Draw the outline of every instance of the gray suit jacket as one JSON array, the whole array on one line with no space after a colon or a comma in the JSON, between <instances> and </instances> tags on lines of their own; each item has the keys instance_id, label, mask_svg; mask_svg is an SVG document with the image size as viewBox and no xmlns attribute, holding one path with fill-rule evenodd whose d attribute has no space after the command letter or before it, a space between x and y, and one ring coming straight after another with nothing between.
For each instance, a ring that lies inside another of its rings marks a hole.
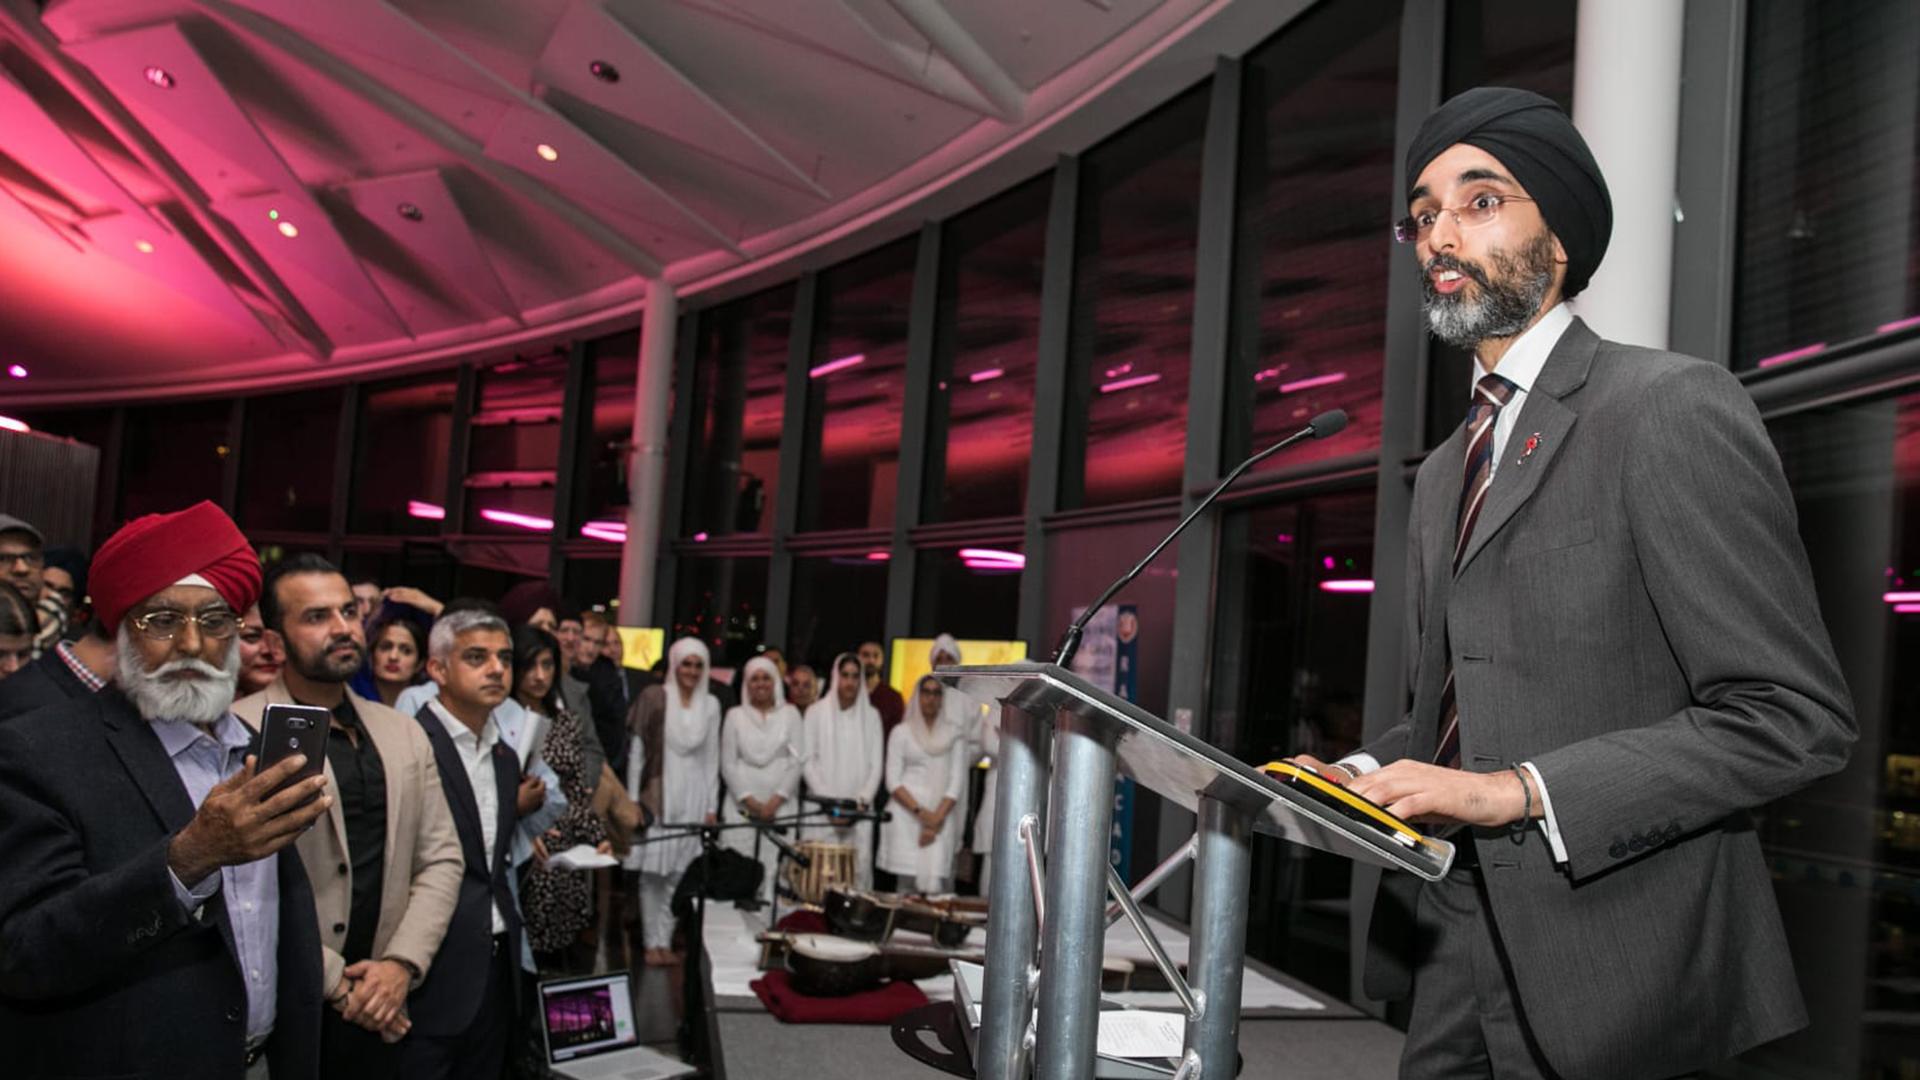
<instances>
[{"instance_id":1,"label":"gray suit jacket","mask_svg":"<svg viewBox=\"0 0 1920 1080\"><path fill-rule=\"evenodd\" d=\"M1548 1062L1566 1078L1664 1077L1705 1067L1807 1023L1767 870L1747 812L1843 767L1858 729L1818 608L1789 490L1756 408L1730 372L1701 360L1604 341L1576 319L1553 350L1522 410L1458 571L1449 573L1465 439L1459 429L1418 470L1410 527L1408 636L1414 701L1406 719L1364 748L1381 762L1432 759L1447 663L1455 669L1463 767L1485 772L1532 760L1544 779L1569 860L1558 866L1537 830L1521 846L1490 830L1474 835L1491 906L1528 1021ZM1411 984L1413 878L1388 874L1375 904L1365 988L1375 998L1403 997Z\"/></svg>"}]
</instances>

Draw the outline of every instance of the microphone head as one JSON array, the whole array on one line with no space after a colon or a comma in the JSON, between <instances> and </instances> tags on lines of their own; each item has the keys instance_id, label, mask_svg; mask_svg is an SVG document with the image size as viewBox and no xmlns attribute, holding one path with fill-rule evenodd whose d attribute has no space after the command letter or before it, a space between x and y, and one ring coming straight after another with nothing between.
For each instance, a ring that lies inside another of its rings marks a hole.
<instances>
[{"instance_id":1,"label":"microphone head","mask_svg":"<svg viewBox=\"0 0 1920 1080\"><path fill-rule=\"evenodd\" d=\"M1340 432L1347 426L1349 418L1344 410L1336 408L1322 413L1314 417L1309 424L1315 438L1327 438Z\"/></svg>"}]
</instances>

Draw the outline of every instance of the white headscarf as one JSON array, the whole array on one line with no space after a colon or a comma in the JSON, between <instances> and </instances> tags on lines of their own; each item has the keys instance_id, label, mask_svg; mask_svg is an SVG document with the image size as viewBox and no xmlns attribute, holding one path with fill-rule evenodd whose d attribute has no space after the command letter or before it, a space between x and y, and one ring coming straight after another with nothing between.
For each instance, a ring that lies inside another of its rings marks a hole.
<instances>
[{"instance_id":1,"label":"white headscarf","mask_svg":"<svg viewBox=\"0 0 1920 1080\"><path fill-rule=\"evenodd\" d=\"M741 704L751 708L747 684L752 673L757 670L765 670L771 678L773 689L773 707L769 712L776 711L786 704L784 681L776 664L771 660L763 656L757 656L747 661L743 667L739 683Z\"/></svg>"},{"instance_id":2,"label":"white headscarf","mask_svg":"<svg viewBox=\"0 0 1920 1080\"><path fill-rule=\"evenodd\" d=\"M932 757L942 756L951 748L954 742L967 733L949 710L948 699L956 695L934 676L930 674L921 678L915 689L913 701L908 707L908 716L903 720L927 754ZM942 694L942 706L930 729L919 702L920 688L929 681L940 687Z\"/></svg>"},{"instance_id":3,"label":"white headscarf","mask_svg":"<svg viewBox=\"0 0 1920 1080\"><path fill-rule=\"evenodd\" d=\"M962 656L960 647L956 639L949 634L942 633L935 638L931 647L929 657L930 667L936 668L940 666L938 658L942 653L952 656L954 665L962 664Z\"/></svg>"},{"instance_id":4,"label":"white headscarf","mask_svg":"<svg viewBox=\"0 0 1920 1080\"><path fill-rule=\"evenodd\" d=\"M977 702L957 688L943 684L943 717L970 739L974 737L981 711ZM936 669L940 666L939 657L943 654L951 656L953 667L963 663L961 648L953 635L942 633L935 638L930 649L929 666Z\"/></svg>"},{"instance_id":5,"label":"white headscarf","mask_svg":"<svg viewBox=\"0 0 1920 1080\"><path fill-rule=\"evenodd\" d=\"M664 740L674 750L684 754L697 751L707 736L710 675L709 650L697 638L685 637L675 641L669 649L666 675ZM688 655L697 655L702 662L702 675L691 696L691 702L683 702L677 672L681 660Z\"/></svg>"}]
</instances>

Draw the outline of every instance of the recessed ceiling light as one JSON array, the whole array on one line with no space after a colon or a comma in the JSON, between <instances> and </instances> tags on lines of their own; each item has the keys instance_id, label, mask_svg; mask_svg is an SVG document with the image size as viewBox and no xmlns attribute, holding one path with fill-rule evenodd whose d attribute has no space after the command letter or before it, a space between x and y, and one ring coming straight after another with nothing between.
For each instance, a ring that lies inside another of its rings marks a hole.
<instances>
[{"instance_id":1,"label":"recessed ceiling light","mask_svg":"<svg viewBox=\"0 0 1920 1080\"><path fill-rule=\"evenodd\" d=\"M617 68L610 63L600 60L594 60L589 65L589 71L597 79L610 84L619 82L620 74Z\"/></svg>"},{"instance_id":2,"label":"recessed ceiling light","mask_svg":"<svg viewBox=\"0 0 1920 1080\"><path fill-rule=\"evenodd\" d=\"M536 153L543 159L549 162L557 161L559 155L557 150L548 144L543 143L536 146Z\"/></svg>"},{"instance_id":3,"label":"recessed ceiling light","mask_svg":"<svg viewBox=\"0 0 1920 1080\"><path fill-rule=\"evenodd\" d=\"M134 246L139 253L144 254L151 254L155 250L153 244L146 240L142 239L135 242Z\"/></svg>"},{"instance_id":4,"label":"recessed ceiling light","mask_svg":"<svg viewBox=\"0 0 1920 1080\"><path fill-rule=\"evenodd\" d=\"M397 213L404 219L415 222L423 221L424 216L423 211L416 205L410 202L402 202L397 207Z\"/></svg>"},{"instance_id":5,"label":"recessed ceiling light","mask_svg":"<svg viewBox=\"0 0 1920 1080\"><path fill-rule=\"evenodd\" d=\"M281 221L278 226L279 232L285 237L290 239L299 236L299 231L295 225L289 221Z\"/></svg>"},{"instance_id":6,"label":"recessed ceiling light","mask_svg":"<svg viewBox=\"0 0 1920 1080\"><path fill-rule=\"evenodd\" d=\"M161 89L172 89L176 83L172 75L163 68L156 66L150 66L145 69L145 78L152 85Z\"/></svg>"},{"instance_id":7,"label":"recessed ceiling light","mask_svg":"<svg viewBox=\"0 0 1920 1080\"><path fill-rule=\"evenodd\" d=\"M21 379L27 378L29 374L28 369L22 365L17 363L9 366L7 372L12 378Z\"/></svg>"}]
</instances>

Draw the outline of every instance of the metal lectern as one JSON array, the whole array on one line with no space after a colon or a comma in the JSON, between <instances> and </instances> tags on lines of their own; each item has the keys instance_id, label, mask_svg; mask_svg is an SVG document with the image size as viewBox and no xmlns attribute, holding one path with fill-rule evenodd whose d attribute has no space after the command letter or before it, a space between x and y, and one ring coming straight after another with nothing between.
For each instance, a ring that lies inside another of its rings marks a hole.
<instances>
[{"instance_id":1,"label":"metal lectern","mask_svg":"<svg viewBox=\"0 0 1920 1080\"><path fill-rule=\"evenodd\" d=\"M1110 892L1120 915L1132 918L1187 1013L1186 1036L1178 1080L1226 1080L1236 1068L1252 832L1258 831L1353 859L1439 880L1452 863L1453 845L1424 835L1373 806L1308 777L1283 783L1050 663L941 668L936 677L978 700L1002 703L988 939L975 1074L988 1080L1047 1080L1080 1080L1094 1075L1102 958ZM1118 771L1198 817L1195 839L1130 891L1108 861L1114 781ZM1183 980L1140 917L1136 901L1190 854L1195 861L1188 973Z\"/></svg>"}]
</instances>

